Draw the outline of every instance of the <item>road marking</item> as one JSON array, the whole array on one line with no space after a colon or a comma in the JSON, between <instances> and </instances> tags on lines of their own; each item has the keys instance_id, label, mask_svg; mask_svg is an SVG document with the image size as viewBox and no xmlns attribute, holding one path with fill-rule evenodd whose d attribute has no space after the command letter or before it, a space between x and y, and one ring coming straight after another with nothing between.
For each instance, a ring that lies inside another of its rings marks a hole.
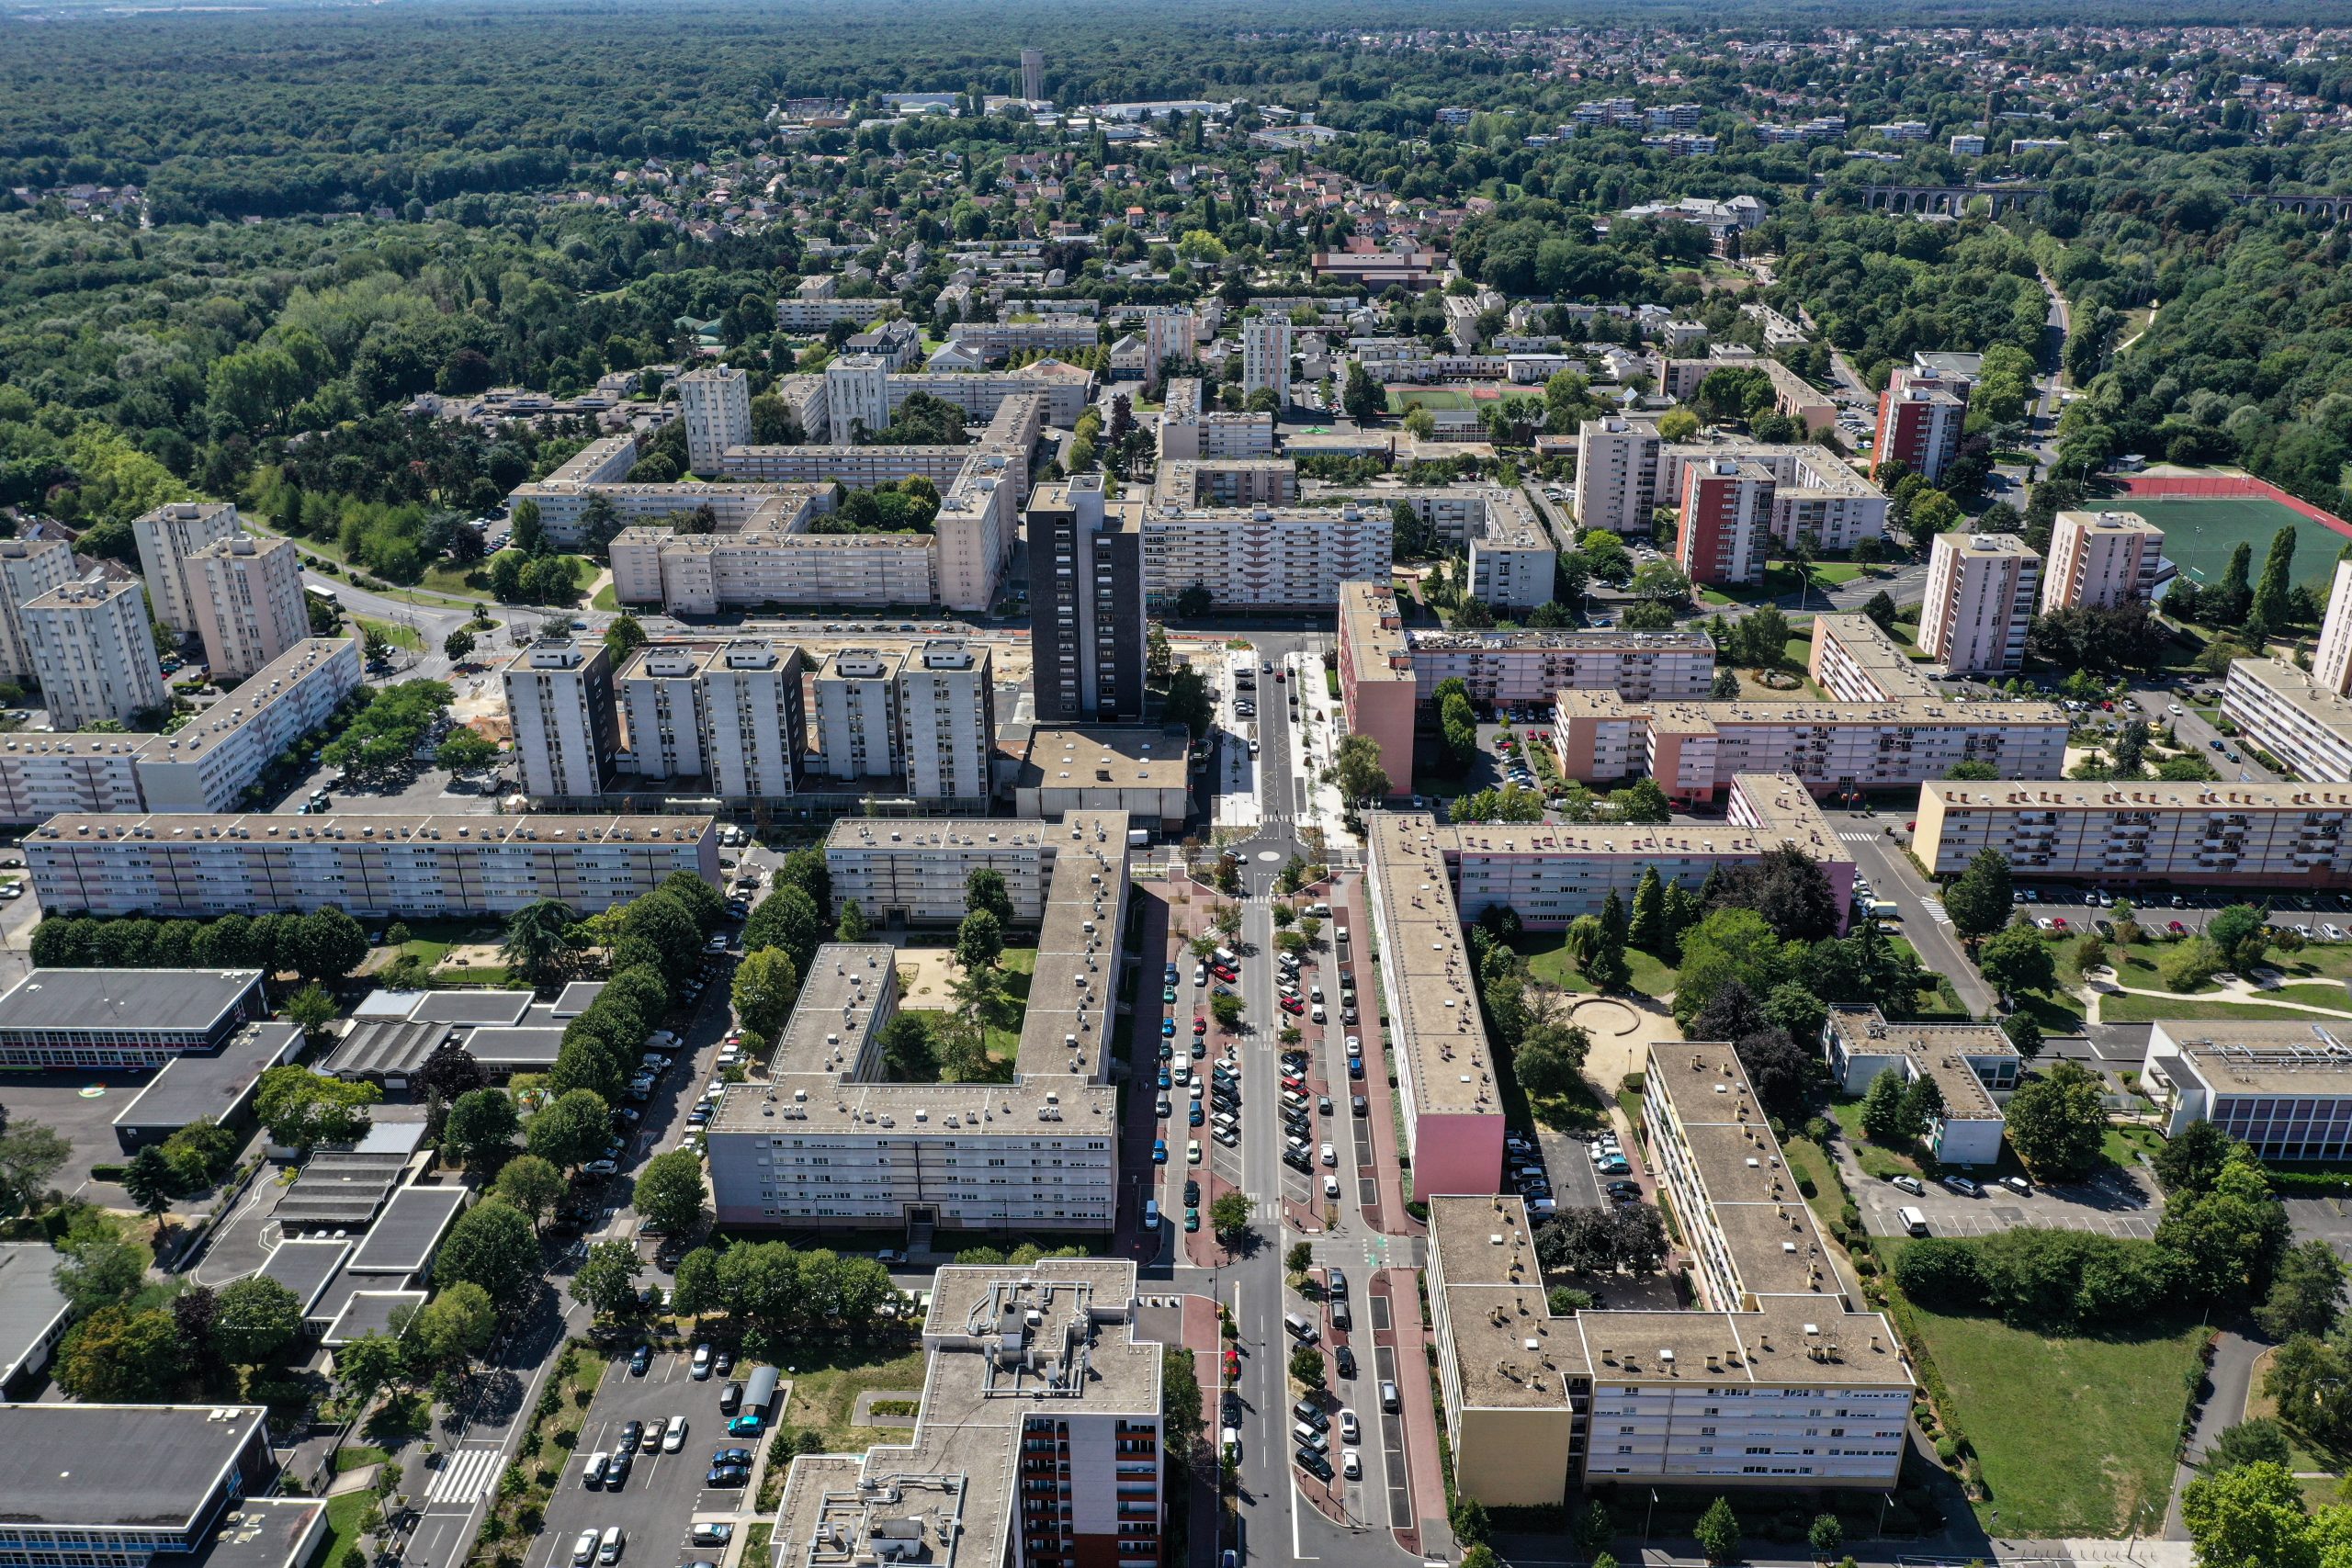
<instances>
[{"instance_id":1,"label":"road marking","mask_svg":"<svg viewBox=\"0 0 2352 1568\"><path fill-rule=\"evenodd\" d=\"M1849 831L1841 831L1837 836L1843 841L1861 843L1874 841L1878 835L1870 832Z\"/></svg>"},{"instance_id":2,"label":"road marking","mask_svg":"<svg viewBox=\"0 0 2352 1568\"><path fill-rule=\"evenodd\" d=\"M460 1504L469 1508L492 1488L501 1468L503 1447L495 1448L462 1449L449 1456L448 1462L436 1473L427 1489L427 1504Z\"/></svg>"},{"instance_id":3,"label":"road marking","mask_svg":"<svg viewBox=\"0 0 2352 1568\"><path fill-rule=\"evenodd\" d=\"M1920 901L1923 909L1935 924L1951 925L1951 919L1941 900L1932 896L1925 896Z\"/></svg>"}]
</instances>

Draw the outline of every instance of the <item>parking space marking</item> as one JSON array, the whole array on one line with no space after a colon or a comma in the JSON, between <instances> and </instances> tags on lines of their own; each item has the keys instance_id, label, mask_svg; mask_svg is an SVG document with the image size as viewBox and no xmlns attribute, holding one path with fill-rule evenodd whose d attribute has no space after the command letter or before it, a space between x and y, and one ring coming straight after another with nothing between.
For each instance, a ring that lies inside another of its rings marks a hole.
<instances>
[{"instance_id":1,"label":"parking space marking","mask_svg":"<svg viewBox=\"0 0 2352 1568\"><path fill-rule=\"evenodd\" d=\"M427 1487L427 1505L445 1504L460 1506L469 1510L492 1488L502 1467L503 1447L460 1449L453 1453Z\"/></svg>"}]
</instances>

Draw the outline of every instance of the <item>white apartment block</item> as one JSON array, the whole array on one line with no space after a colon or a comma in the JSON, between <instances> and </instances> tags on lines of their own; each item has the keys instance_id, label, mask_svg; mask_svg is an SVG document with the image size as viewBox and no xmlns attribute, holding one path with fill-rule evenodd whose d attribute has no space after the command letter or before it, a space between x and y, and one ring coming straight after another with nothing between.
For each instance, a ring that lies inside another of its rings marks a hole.
<instances>
[{"instance_id":1,"label":"white apartment block","mask_svg":"<svg viewBox=\"0 0 2352 1568\"><path fill-rule=\"evenodd\" d=\"M541 800L593 797L602 793L604 772L617 750L611 658L602 644L585 645L553 637L514 653L503 672L503 685L525 795Z\"/></svg>"},{"instance_id":2,"label":"white apartment block","mask_svg":"<svg viewBox=\"0 0 2352 1568\"><path fill-rule=\"evenodd\" d=\"M897 533L823 535L763 527L715 535L675 535L663 528L630 528L615 536L611 553L616 594L626 604L658 604L673 615L707 615L770 604L877 607L937 604L937 552L933 536Z\"/></svg>"},{"instance_id":3,"label":"white apartment block","mask_svg":"<svg viewBox=\"0 0 2352 1568\"><path fill-rule=\"evenodd\" d=\"M401 816L344 813L322 816L249 815L59 816L35 829L24 840L27 866L43 908L54 912L205 918L338 908L361 919L499 917L542 898L559 898L582 915L598 913L650 892L676 871L693 872L716 885L720 879L715 819L707 817Z\"/></svg>"},{"instance_id":4,"label":"white apartment block","mask_svg":"<svg viewBox=\"0 0 2352 1568\"><path fill-rule=\"evenodd\" d=\"M141 572L152 593L156 618L182 636L197 630L194 590L183 563L205 546L242 532L235 505L227 502L175 502L164 504L134 520L131 525L139 554Z\"/></svg>"},{"instance_id":5,"label":"white apartment block","mask_svg":"<svg viewBox=\"0 0 2352 1568\"><path fill-rule=\"evenodd\" d=\"M729 801L780 801L795 795L808 740L802 686L803 656L799 650L750 638L729 641L704 668L705 759L711 792Z\"/></svg>"},{"instance_id":6,"label":"white apartment block","mask_svg":"<svg viewBox=\"0 0 2352 1568\"><path fill-rule=\"evenodd\" d=\"M1230 460L1272 459L1275 453L1272 413L1229 412L1205 408L1202 385L1196 377L1178 377L1168 379L1158 421L1159 457L1163 464L1174 460Z\"/></svg>"},{"instance_id":7,"label":"white apartment block","mask_svg":"<svg viewBox=\"0 0 2352 1568\"><path fill-rule=\"evenodd\" d=\"M129 721L141 711L164 708L169 699L146 614L146 599L139 581L99 579L55 587L25 603L20 610L28 652L51 726L58 730L81 730L104 720Z\"/></svg>"},{"instance_id":8,"label":"white apartment block","mask_svg":"<svg viewBox=\"0 0 2352 1568\"><path fill-rule=\"evenodd\" d=\"M955 1267L937 1271L922 1337L928 1359L911 1434L888 1434L862 1454L810 1455L792 1459L776 1513L775 1541L780 1563L920 1562L931 1568L1037 1568L1082 1562L1092 1568L1161 1568L1163 1527L1162 1346L1138 1335L1134 1263L1056 1258L1032 1266Z\"/></svg>"},{"instance_id":9,"label":"white apartment block","mask_svg":"<svg viewBox=\"0 0 2352 1568\"><path fill-rule=\"evenodd\" d=\"M1905 697L1879 702L1629 702L1610 690L1561 691L1554 705L1555 758L1565 777L1591 784L1649 776L1674 800L1686 804L1710 801L1743 774L1793 774L1820 795L1910 787L1941 777L1961 761L1985 761L2011 779L2057 779L2064 773L2067 720L2062 709L2049 703L1959 703L1938 697Z\"/></svg>"},{"instance_id":10,"label":"white apartment block","mask_svg":"<svg viewBox=\"0 0 2352 1568\"><path fill-rule=\"evenodd\" d=\"M2319 683L2338 695L2352 694L2352 561L2339 561L2335 568L2312 662L2312 676ZM0 558L0 574L7 570L5 558Z\"/></svg>"},{"instance_id":11,"label":"white apartment block","mask_svg":"<svg viewBox=\"0 0 2352 1568\"><path fill-rule=\"evenodd\" d=\"M1218 609L1328 606L1335 603L1342 581L1388 580L1393 558L1393 519L1381 506L1204 508L1157 500L1144 512L1142 558L1146 606L1164 612L1190 587L1205 587Z\"/></svg>"},{"instance_id":12,"label":"white apartment block","mask_svg":"<svg viewBox=\"0 0 2352 1568\"><path fill-rule=\"evenodd\" d=\"M899 697L899 677L906 656L898 650L843 648L820 666L814 683L819 757L810 765L831 779L852 781L891 777L900 773Z\"/></svg>"},{"instance_id":13,"label":"white apartment block","mask_svg":"<svg viewBox=\"0 0 2352 1568\"><path fill-rule=\"evenodd\" d=\"M2310 1022L2159 1021L2153 1024L2143 1082L2168 1116L2166 1136L2177 1136L2199 1121L2210 1121L2267 1161L2342 1160L2352 1155L2352 1048L2339 1021L2315 1019Z\"/></svg>"},{"instance_id":14,"label":"white apartment block","mask_svg":"<svg viewBox=\"0 0 2352 1568\"><path fill-rule=\"evenodd\" d=\"M1244 364L1241 386L1245 396L1262 389L1272 391L1283 405L1289 401L1295 328L1286 317L1262 315L1244 321L1242 337Z\"/></svg>"},{"instance_id":15,"label":"white apartment block","mask_svg":"<svg viewBox=\"0 0 2352 1568\"><path fill-rule=\"evenodd\" d=\"M2239 728L2248 741L2279 761L2295 777L2309 783L2352 783L2352 699L2339 694L2312 676L2276 658L2233 660L2224 680L2222 716Z\"/></svg>"},{"instance_id":16,"label":"white apartment block","mask_svg":"<svg viewBox=\"0 0 2352 1568\"><path fill-rule=\"evenodd\" d=\"M836 445L853 445L853 428L876 433L887 427L907 398L920 391L957 405L970 423L990 421L1007 398L1042 395L1046 400L1046 422L1064 429L1073 425L1091 399L1093 378L1090 372L1059 361L1038 362L1015 370L971 373L946 372L894 373L876 356L850 355L830 361L823 373L823 404L830 441ZM804 423L812 439L816 429Z\"/></svg>"},{"instance_id":17,"label":"white apartment block","mask_svg":"<svg viewBox=\"0 0 2352 1568\"><path fill-rule=\"evenodd\" d=\"M2006 1097L2017 1089L2020 1073L2020 1056L1999 1026L1989 1023L1890 1023L1875 1006L1833 1006L1828 1011L1819 1042L1842 1093L1860 1098L1882 1073L1894 1070L1904 1086L1932 1079L1939 1092L1941 1108L1931 1119L1922 1139L1940 1164L1981 1167L1997 1163L2004 1134Z\"/></svg>"},{"instance_id":18,"label":"white apartment block","mask_svg":"<svg viewBox=\"0 0 2352 1568\"><path fill-rule=\"evenodd\" d=\"M361 659L356 639L306 639L173 735L100 733L27 733L0 737L0 821L26 822L62 814L179 811L219 812L232 808L286 747L321 725L361 682Z\"/></svg>"},{"instance_id":19,"label":"white apartment block","mask_svg":"<svg viewBox=\"0 0 2352 1568\"><path fill-rule=\"evenodd\" d=\"M855 299L827 297L796 297L779 299L775 310L777 328L787 333L823 333L836 321L848 321L863 330L879 319L896 301L887 297ZM829 276L820 280L829 283L835 281Z\"/></svg>"},{"instance_id":20,"label":"white apartment block","mask_svg":"<svg viewBox=\"0 0 2352 1568\"><path fill-rule=\"evenodd\" d=\"M2352 886L2352 846L2344 837L2352 815L2352 790L2325 784L2091 782L2052 780L2034 783L1927 783L1921 794L1912 847L1920 863L1936 874L1956 874L1986 847L2003 853L2018 877L2085 878L2101 883L2160 880L2281 889Z\"/></svg>"},{"instance_id":21,"label":"white apartment block","mask_svg":"<svg viewBox=\"0 0 2352 1568\"><path fill-rule=\"evenodd\" d=\"M1158 501L1186 507L1267 507L1294 505L1298 500L1298 481L1295 462L1288 457L1161 459L1156 469L1153 494Z\"/></svg>"},{"instance_id":22,"label":"white apartment block","mask_svg":"<svg viewBox=\"0 0 2352 1568\"><path fill-rule=\"evenodd\" d=\"M240 536L216 540L184 559L198 631L213 675L241 680L273 661L311 634L300 550L288 538Z\"/></svg>"},{"instance_id":23,"label":"white apartment block","mask_svg":"<svg viewBox=\"0 0 2352 1568\"><path fill-rule=\"evenodd\" d=\"M1143 379L1147 388L1158 388L1163 380L1165 364L1171 360L1189 360L1194 354L1198 342L1198 320L1190 310L1148 307L1141 324L1145 353Z\"/></svg>"},{"instance_id":24,"label":"white apartment block","mask_svg":"<svg viewBox=\"0 0 2352 1568\"><path fill-rule=\"evenodd\" d=\"M921 799L987 800L991 792L990 764L995 744L996 716L991 655L987 645L942 640L922 644L910 651L900 670L898 701L901 728L900 756L910 795Z\"/></svg>"},{"instance_id":25,"label":"white apartment block","mask_svg":"<svg viewBox=\"0 0 2352 1568\"><path fill-rule=\"evenodd\" d=\"M1609 416L1579 423L1578 457L1574 505L1579 530L1603 529L1624 536L1647 536L1653 530L1653 510L1658 503L1659 459L1664 444L1652 419Z\"/></svg>"},{"instance_id":26,"label":"white apartment block","mask_svg":"<svg viewBox=\"0 0 2352 1568\"><path fill-rule=\"evenodd\" d=\"M1956 674L2001 674L2020 669L2040 582L2041 558L2015 535L1943 534L1934 539L1920 624L1919 646L1946 671Z\"/></svg>"},{"instance_id":27,"label":"white apartment block","mask_svg":"<svg viewBox=\"0 0 2352 1568\"><path fill-rule=\"evenodd\" d=\"M1483 525L1472 533L1467 546L1471 593L1499 612L1527 612L1554 602L1558 552L1545 526L1528 510L1519 491L1497 487L1488 500Z\"/></svg>"},{"instance_id":28,"label":"white apartment block","mask_svg":"<svg viewBox=\"0 0 2352 1568\"><path fill-rule=\"evenodd\" d=\"M666 647L640 649L621 669L616 681L619 713L626 728L626 739L615 761L619 771L655 780L702 776L708 770L702 741L709 722L704 705L703 666L709 655L707 650Z\"/></svg>"},{"instance_id":29,"label":"white apartment block","mask_svg":"<svg viewBox=\"0 0 2352 1568\"><path fill-rule=\"evenodd\" d=\"M25 635L21 612L22 604L74 580L75 570L73 548L62 540L0 539L0 677L22 685L35 678L29 649Z\"/></svg>"},{"instance_id":30,"label":"white apartment block","mask_svg":"<svg viewBox=\"0 0 2352 1568\"><path fill-rule=\"evenodd\" d=\"M2164 544L2164 533L2137 513L2117 511L2089 512L2059 512L2054 518L2048 564L2041 583L2041 608L2044 615L2062 608L2111 609L2132 603L2147 603L2151 598Z\"/></svg>"},{"instance_id":31,"label":"white apartment block","mask_svg":"<svg viewBox=\"0 0 2352 1568\"><path fill-rule=\"evenodd\" d=\"M722 471L721 459L729 447L747 445L752 440L749 376L744 370L725 366L691 370L676 378L691 468L696 474L716 475Z\"/></svg>"},{"instance_id":32,"label":"white apartment block","mask_svg":"<svg viewBox=\"0 0 2352 1568\"><path fill-rule=\"evenodd\" d=\"M950 327L949 341L989 361L1028 352L1057 354L1095 347L1101 341L1098 323L1086 318L1056 317L1032 321L957 321Z\"/></svg>"}]
</instances>

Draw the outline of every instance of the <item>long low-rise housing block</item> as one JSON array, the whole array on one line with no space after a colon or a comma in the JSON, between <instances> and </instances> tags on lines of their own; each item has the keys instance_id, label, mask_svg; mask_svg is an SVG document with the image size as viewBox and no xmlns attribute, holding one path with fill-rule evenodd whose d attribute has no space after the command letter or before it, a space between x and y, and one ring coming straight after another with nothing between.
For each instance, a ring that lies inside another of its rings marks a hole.
<instances>
[{"instance_id":1,"label":"long low-rise housing block","mask_svg":"<svg viewBox=\"0 0 2352 1568\"><path fill-rule=\"evenodd\" d=\"M41 906L47 912L204 918L340 909L358 919L432 919L503 916L538 899L558 898L585 916L641 897L676 871L693 872L716 886L720 879L715 819L707 817L411 816L335 813L323 816L164 814L141 816L60 815L32 831L22 840L27 866Z\"/></svg>"},{"instance_id":2,"label":"long low-rise housing block","mask_svg":"<svg viewBox=\"0 0 2352 1568\"><path fill-rule=\"evenodd\" d=\"M1202 386L1197 378L1179 377L1168 379L1159 417L1159 456L1162 460L1224 460L1272 458L1274 452L1273 416L1270 413L1234 412L1204 408Z\"/></svg>"},{"instance_id":3,"label":"long low-rise housing block","mask_svg":"<svg viewBox=\"0 0 2352 1568\"><path fill-rule=\"evenodd\" d=\"M1920 863L1936 875L1956 874L1988 847L2006 856L2018 877L2089 878L2100 883L2150 880L2273 888L2352 886L2352 786L2293 783L2049 781L1969 783L1929 781L1922 789L1912 848Z\"/></svg>"},{"instance_id":4,"label":"long low-rise housing block","mask_svg":"<svg viewBox=\"0 0 2352 1568\"><path fill-rule=\"evenodd\" d=\"M2247 741L2276 758L2306 783L2352 783L2352 699L2339 694L2313 676L2283 660L2267 658L2236 660L2230 665L2222 693L2222 716L2239 728Z\"/></svg>"},{"instance_id":5,"label":"long low-rise housing block","mask_svg":"<svg viewBox=\"0 0 2352 1568\"><path fill-rule=\"evenodd\" d=\"M1906 787L1942 778L1960 761L1984 761L2011 779L2058 779L2064 773L2068 721L2055 704L1964 703L1934 697L1905 697L1876 702L1629 702L1611 691L1563 691L1555 702L1554 748L1560 769L1570 779L1592 784L1650 776L1677 803L1708 802L1742 773L1790 773L1822 795Z\"/></svg>"}]
</instances>

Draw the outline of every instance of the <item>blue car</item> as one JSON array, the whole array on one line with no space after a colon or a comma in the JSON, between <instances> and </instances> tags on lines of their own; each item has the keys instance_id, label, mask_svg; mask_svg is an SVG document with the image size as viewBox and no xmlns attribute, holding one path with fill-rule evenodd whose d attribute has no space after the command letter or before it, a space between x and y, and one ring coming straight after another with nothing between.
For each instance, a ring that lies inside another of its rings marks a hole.
<instances>
[{"instance_id":1,"label":"blue car","mask_svg":"<svg viewBox=\"0 0 2352 1568\"><path fill-rule=\"evenodd\" d=\"M1172 1018L1163 1018L1160 1032L1163 1037L1172 1037L1176 1032L1176 1027Z\"/></svg>"},{"instance_id":2,"label":"blue car","mask_svg":"<svg viewBox=\"0 0 2352 1568\"><path fill-rule=\"evenodd\" d=\"M1163 1165L1167 1162L1168 1151L1165 1139L1155 1139L1152 1153L1153 1162L1157 1165Z\"/></svg>"},{"instance_id":3,"label":"blue car","mask_svg":"<svg viewBox=\"0 0 2352 1568\"><path fill-rule=\"evenodd\" d=\"M1175 964L1171 963L1165 965L1164 977L1165 984L1172 986L1177 983L1179 976L1179 969Z\"/></svg>"},{"instance_id":4,"label":"blue car","mask_svg":"<svg viewBox=\"0 0 2352 1568\"><path fill-rule=\"evenodd\" d=\"M630 1375L642 1376L649 1371L651 1353L649 1346L639 1344L632 1352L629 1366Z\"/></svg>"},{"instance_id":5,"label":"blue car","mask_svg":"<svg viewBox=\"0 0 2352 1568\"><path fill-rule=\"evenodd\" d=\"M1200 1101L1193 1101L1190 1107L1189 1124L1195 1127L1203 1125L1204 1122L1204 1107Z\"/></svg>"},{"instance_id":6,"label":"blue car","mask_svg":"<svg viewBox=\"0 0 2352 1568\"><path fill-rule=\"evenodd\" d=\"M1168 1068L1163 1066L1159 1070L1157 1087L1163 1091L1171 1088L1172 1081Z\"/></svg>"}]
</instances>

